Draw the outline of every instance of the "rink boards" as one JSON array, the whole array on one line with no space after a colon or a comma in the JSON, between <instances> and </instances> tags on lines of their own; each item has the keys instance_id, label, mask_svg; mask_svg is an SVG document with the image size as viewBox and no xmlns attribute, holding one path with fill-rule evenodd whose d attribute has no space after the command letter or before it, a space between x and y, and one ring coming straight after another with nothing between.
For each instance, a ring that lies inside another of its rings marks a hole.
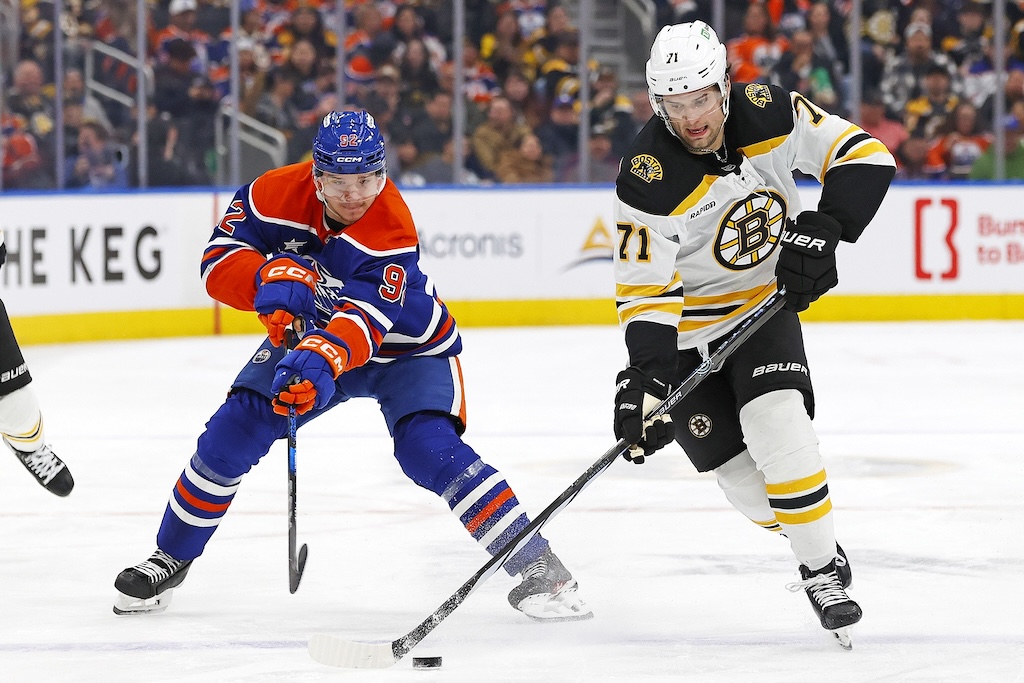
<instances>
[{"instance_id":1,"label":"rink boards","mask_svg":"<svg viewBox=\"0 0 1024 683\"><path fill-rule=\"evenodd\" d=\"M221 308L206 295L198 273L201 253L232 192L205 189L176 192L0 195L0 223L8 249L8 262L0 271L0 295L23 343L171 336L260 331L254 315ZM422 265L463 326L570 324L615 324L612 260L618 236L612 213L612 187L539 187L411 189L404 192L420 233ZM839 246L840 285L803 315L809 320L1024 319L1024 209L1020 184L907 184L892 187L877 216L857 244ZM820 188L802 185L799 199L804 208L815 208Z\"/></svg>"}]
</instances>

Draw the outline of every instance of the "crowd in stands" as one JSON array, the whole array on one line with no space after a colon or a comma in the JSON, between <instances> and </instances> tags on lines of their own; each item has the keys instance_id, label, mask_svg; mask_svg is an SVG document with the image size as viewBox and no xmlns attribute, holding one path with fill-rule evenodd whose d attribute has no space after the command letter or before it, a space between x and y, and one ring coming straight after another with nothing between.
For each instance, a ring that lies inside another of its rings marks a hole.
<instances>
[{"instance_id":1,"label":"crowd in stands","mask_svg":"<svg viewBox=\"0 0 1024 683\"><path fill-rule=\"evenodd\" d=\"M230 58L235 44L239 62L239 111L282 132L288 141L288 162L307 160L313 132L324 114L342 106L364 108L378 120L387 140L389 176L404 185L581 182L579 36L566 7L555 0L467 0L462 85L455 84L451 2L444 0L346 0L344 45L334 31L336 0L241 0L238 36L232 35L228 0L150 0L145 39L153 80L147 111L147 179L151 187L212 184L218 176L214 129L223 102L230 101ZM993 66L993 44L998 38L1006 46L1006 117L998 123L1007 133L1007 177L1024 177L1024 4L1007 3L1008 36L994 36L990 5L972 0L863 0L863 33L858 49L863 67L859 112L850 112L850 46L846 35L850 0L725 0L725 38L734 82L766 81L804 94L824 108L856 120L897 154L901 179L992 178L993 102L998 83ZM21 0L21 32L15 63L5 65L2 123L4 190L56 187L56 99L61 97L65 162L62 181L67 188L125 188L137 183L136 108L86 91L84 58L93 40L134 56L137 42L136 0L64 3L65 19L54 23L52 2ZM623 89L616 71L591 62L590 111L586 138L590 182L612 182L631 139L652 115L645 88ZM95 79L134 100L137 71L124 62L102 54L95 61ZM710 0L655 0L660 25L712 17ZM453 102L458 95L467 100L462 178L454 179ZM63 26L65 37L63 93L55 93L53 25ZM345 72L343 98L334 91L339 58Z\"/></svg>"}]
</instances>

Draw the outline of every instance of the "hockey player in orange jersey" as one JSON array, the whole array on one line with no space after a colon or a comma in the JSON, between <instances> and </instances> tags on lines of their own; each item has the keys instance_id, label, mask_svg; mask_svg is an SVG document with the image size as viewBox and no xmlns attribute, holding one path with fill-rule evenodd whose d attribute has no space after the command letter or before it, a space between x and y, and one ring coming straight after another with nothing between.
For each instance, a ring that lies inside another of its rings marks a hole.
<instances>
[{"instance_id":1,"label":"hockey player in orange jersey","mask_svg":"<svg viewBox=\"0 0 1024 683\"><path fill-rule=\"evenodd\" d=\"M371 115L361 112L333 112L323 119L313 144L313 161L274 169L238 190L209 241L200 267L209 294L219 301L240 310L256 312L269 334L234 381L228 398L209 421L195 452L172 490L157 536L157 549L148 559L121 572L115 580L117 614L144 613L165 610L173 588L180 584L227 512L244 474L266 454L275 440L286 437L289 407L295 408L299 427L355 396L377 399L394 443L394 456L410 480L442 497L470 534L493 555L530 522L505 478L460 438L467 424L460 360L461 340L455 321L419 265L416 227L407 205L386 172L384 140ZM538 620L575 620L593 616L578 594L576 582L539 535L506 561L506 572L523 578L508 596L513 607ZM289 353L283 340L297 317L306 333Z\"/></svg>"}]
</instances>

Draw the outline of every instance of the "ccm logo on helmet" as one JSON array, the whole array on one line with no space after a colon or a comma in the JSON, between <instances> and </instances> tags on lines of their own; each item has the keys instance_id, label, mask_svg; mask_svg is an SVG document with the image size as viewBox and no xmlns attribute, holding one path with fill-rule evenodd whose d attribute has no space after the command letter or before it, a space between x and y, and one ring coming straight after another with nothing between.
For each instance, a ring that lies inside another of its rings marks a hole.
<instances>
[{"instance_id":1,"label":"ccm logo on helmet","mask_svg":"<svg viewBox=\"0 0 1024 683\"><path fill-rule=\"evenodd\" d=\"M363 156L349 156L347 157L337 157L335 161L337 163L344 163L359 162L363 161Z\"/></svg>"}]
</instances>

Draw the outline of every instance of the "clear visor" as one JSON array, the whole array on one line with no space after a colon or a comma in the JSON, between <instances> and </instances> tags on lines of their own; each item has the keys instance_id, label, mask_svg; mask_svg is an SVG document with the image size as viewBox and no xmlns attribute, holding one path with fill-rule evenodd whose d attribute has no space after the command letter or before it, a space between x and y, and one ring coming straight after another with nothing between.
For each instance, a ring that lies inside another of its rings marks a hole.
<instances>
[{"instance_id":1,"label":"clear visor","mask_svg":"<svg viewBox=\"0 0 1024 683\"><path fill-rule=\"evenodd\" d=\"M723 107L723 97L719 87L715 85L693 93L655 97L655 103L662 117L678 121L693 121L701 118Z\"/></svg>"},{"instance_id":2,"label":"clear visor","mask_svg":"<svg viewBox=\"0 0 1024 683\"><path fill-rule=\"evenodd\" d=\"M337 175L326 173L314 177L314 181L322 194L327 197L353 202L369 199L377 196L382 190L386 181L385 173L379 172L367 172L369 173Z\"/></svg>"}]
</instances>

